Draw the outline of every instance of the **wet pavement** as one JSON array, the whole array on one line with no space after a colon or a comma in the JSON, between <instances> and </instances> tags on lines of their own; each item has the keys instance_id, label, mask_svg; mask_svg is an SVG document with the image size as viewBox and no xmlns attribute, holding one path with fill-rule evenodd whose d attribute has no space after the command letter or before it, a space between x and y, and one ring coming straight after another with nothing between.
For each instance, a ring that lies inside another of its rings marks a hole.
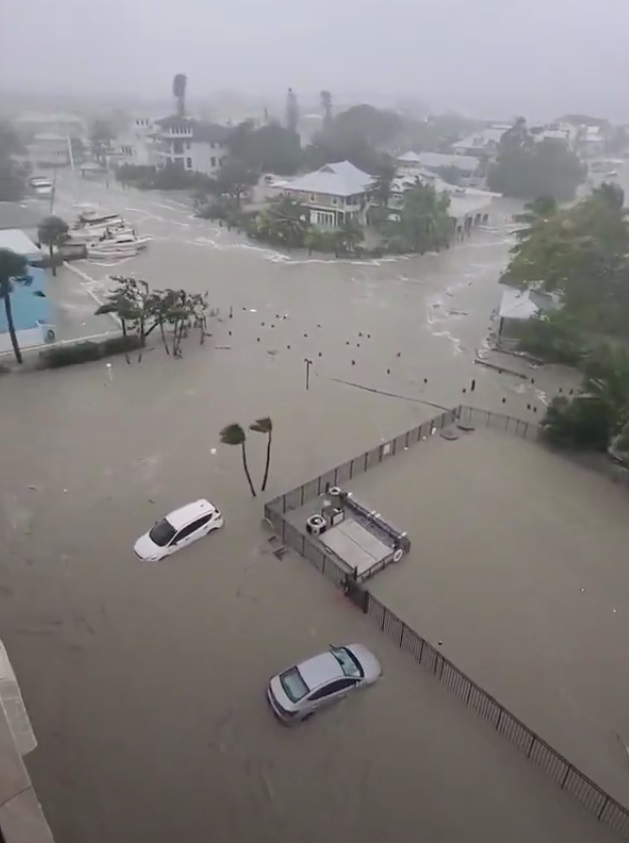
<instances>
[{"instance_id":1,"label":"wet pavement","mask_svg":"<svg viewBox=\"0 0 629 843\"><path fill-rule=\"evenodd\" d=\"M120 358L70 369L2 377L0 427L3 442L0 532L3 542L0 631L18 674L40 744L28 766L59 841L106 843L120 839L143 843L210 836L214 841L316 841L331 835L378 842L394 826L398 840L468 841L471 827L483 841L605 840L604 831L453 699L426 679L302 560L275 560L260 529L261 503L248 497L238 450L219 445L218 433L226 423L270 415L274 422L274 454L268 491L271 496L433 415L435 405L468 401L473 378L475 403L536 420L559 381L555 372L536 369L534 384L473 365L500 292L495 279L508 258L510 239L499 227L439 255L367 263L284 256L243 241L237 234L192 218L178 200L91 185L83 197L117 209L155 239L148 254L114 267L82 263L89 289L98 296L111 272L143 275L153 285L208 290L221 319L211 321L212 338L202 348L192 336L184 347L184 360L172 360L158 347L130 367ZM264 703L264 682L272 672L332 641L359 639L371 645L386 666L382 686L295 731L277 728ZM225 529L164 563L141 564L132 556L132 541L162 513L203 494L216 502L227 516ZM264 438L252 433L247 441L252 470L259 482L264 460ZM313 360L310 389L305 391L305 358ZM70 217L71 197L56 210Z\"/></svg>"}]
</instances>

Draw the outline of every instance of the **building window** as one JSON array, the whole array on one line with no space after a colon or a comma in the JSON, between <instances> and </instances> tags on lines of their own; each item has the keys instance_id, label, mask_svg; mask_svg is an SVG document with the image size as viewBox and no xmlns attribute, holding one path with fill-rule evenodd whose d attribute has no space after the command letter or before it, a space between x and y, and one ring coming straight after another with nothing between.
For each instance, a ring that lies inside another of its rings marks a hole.
<instances>
[{"instance_id":1,"label":"building window","mask_svg":"<svg viewBox=\"0 0 629 843\"><path fill-rule=\"evenodd\" d=\"M213 169L216 165L216 159L215 157L211 157L210 162L211 162L211 166Z\"/></svg>"},{"instance_id":2,"label":"building window","mask_svg":"<svg viewBox=\"0 0 629 843\"><path fill-rule=\"evenodd\" d=\"M316 195L314 194L310 194L309 201L311 202L315 202L316 200Z\"/></svg>"},{"instance_id":3,"label":"building window","mask_svg":"<svg viewBox=\"0 0 629 843\"><path fill-rule=\"evenodd\" d=\"M188 150L190 150L192 145L191 142L192 141L188 141L186 145Z\"/></svg>"},{"instance_id":4,"label":"building window","mask_svg":"<svg viewBox=\"0 0 629 843\"><path fill-rule=\"evenodd\" d=\"M192 169L192 158L188 157L187 159L186 157L186 168L190 170Z\"/></svg>"}]
</instances>

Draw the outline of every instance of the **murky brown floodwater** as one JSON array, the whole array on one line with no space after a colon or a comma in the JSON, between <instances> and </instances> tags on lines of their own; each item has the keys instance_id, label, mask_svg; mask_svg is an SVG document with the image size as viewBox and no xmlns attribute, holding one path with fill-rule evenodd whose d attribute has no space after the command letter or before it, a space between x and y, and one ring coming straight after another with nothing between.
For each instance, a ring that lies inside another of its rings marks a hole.
<instances>
[{"instance_id":1,"label":"murky brown floodwater","mask_svg":"<svg viewBox=\"0 0 629 843\"><path fill-rule=\"evenodd\" d=\"M110 374L103 364L3 379L0 384L2 442L2 635L14 661L41 745L28 763L54 830L62 843L129 841L147 843L207 837L217 841L319 841L332 833L371 843L394 830L397 840L468 841L470 836L486 841L603 840L605 835L576 807L416 669L303 562L270 556L258 527L262 507L248 499L237 452L218 446L218 430L228 422L271 414L275 425L275 452L269 493L274 494L435 412L418 401L454 405L475 376L477 401L518 414L553 389L553 375L540 375L534 387L473 367L473 351L483 341L489 312L499 299L494 280L508 256L509 240L500 231L485 232L441 255L372 264L284 259L190 217L170 200L118 191L108 201L156 239L147 255L113 270L144 275L153 284L206 289L226 320L214 327L214 342L226 348L186 346L184 361L173 361L158 348L133 367L116 358ZM362 639L379 653L387 673L379 687L299 730L281 730L272 720L262 698L266 678L279 667L334 640ZM159 514L200 494L214 499L226 514L225 530L165 563L143 566L131 555L132 542ZM250 435L251 466L259 478L265 441ZM84 265L98 290L112 268ZM416 400L400 400L342 384L336 378ZM311 390L304 391L304 357L314 360ZM92 198L108 194L94 186Z\"/></svg>"}]
</instances>

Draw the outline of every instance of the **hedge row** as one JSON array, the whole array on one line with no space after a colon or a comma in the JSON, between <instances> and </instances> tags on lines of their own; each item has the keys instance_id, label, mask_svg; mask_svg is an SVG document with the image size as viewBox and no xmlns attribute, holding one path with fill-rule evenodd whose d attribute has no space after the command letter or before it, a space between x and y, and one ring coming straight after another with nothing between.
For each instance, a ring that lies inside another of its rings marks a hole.
<instances>
[{"instance_id":1,"label":"hedge row","mask_svg":"<svg viewBox=\"0 0 629 843\"><path fill-rule=\"evenodd\" d=\"M125 336L117 335L96 342L89 340L73 344L55 346L45 351L40 353L39 368L57 368L101 359L112 355L131 351L139 349L142 344L140 338L136 334Z\"/></svg>"}]
</instances>

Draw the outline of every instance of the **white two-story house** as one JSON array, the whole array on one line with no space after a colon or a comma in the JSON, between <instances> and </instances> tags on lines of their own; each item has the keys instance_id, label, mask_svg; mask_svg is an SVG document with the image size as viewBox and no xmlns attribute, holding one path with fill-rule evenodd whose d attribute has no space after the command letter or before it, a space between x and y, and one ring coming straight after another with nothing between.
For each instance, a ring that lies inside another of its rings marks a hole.
<instances>
[{"instance_id":1,"label":"white two-story house","mask_svg":"<svg viewBox=\"0 0 629 843\"><path fill-rule=\"evenodd\" d=\"M211 176L215 176L228 154L227 142L231 131L229 127L185 117L172 116L156 121L153 135L155 155L155 164L158 169L171 166Z\"/></svg>"},{"instance_id":2,"label":"white two-story house","mask_svg":"<svg viewBox=\"0 0 629 843\"><path fill-rule=\"evenodd\" d=\"M117 156L122 164L146 167L156 167L155 142L154 138L155 128L153 119L145 116L135 118L133 124L127 132L119 137L115 146Z\"/></svg>"},{"instance_id":3,"label":"white two-story house","mask_svg":"<svg viewBox=\"0 0 629 843\"><path fill-rule=\"evenodd\" d=\"M357 168L347 160L328 164L315 171L297 177L293 179L274 183L275 187L281 190L281 194L296 201L309 210L309 221L314 225L325 228L338 228L351 221L362 225L366 223L374 182L373 177Z\"/></svg>"}]
</instances>

